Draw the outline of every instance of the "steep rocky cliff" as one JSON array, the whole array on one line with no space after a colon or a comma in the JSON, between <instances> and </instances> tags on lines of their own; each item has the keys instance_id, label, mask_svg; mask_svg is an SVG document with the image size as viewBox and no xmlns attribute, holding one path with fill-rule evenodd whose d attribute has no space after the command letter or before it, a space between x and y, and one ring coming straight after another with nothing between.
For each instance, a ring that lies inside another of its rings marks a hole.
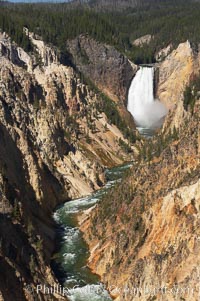
<instances>
[{"instance_id":1,"label":"steep rocky cliff","mask_svg":"<svg viewBox=\"0 0 200 301\"><path fill-rule=\"evenodd\" d=\"M51 286L57 283L50 267L51 256L54 246L54 230L51 218L52 210L60 203L66 200L87 194L101 186L104 182L104 168L119 164L130 158L120 145L119 140L129 145L117 127L110 123L102 108L102 99L92 91L82 82L72 67L61 64L58 51L52 47L46 45L36 36L30 33L30 37L35 47L34 53L29 54L12 42L6 34L1 34L0 39L0 271L0 285L1 299L7 301L14 300L49 300L49 296L41 292L36 296L36 284ZM52 299L63 299L55 294Z\"/></svg>"},{"instance_id":2,"label":"steep rocky cliff","mask_svg":"<svg viewBox=\"0 0 200 301\"><path fill-rule=\"evenodd\" d=\"M200 55L198 50L193 47L189 41L181 44L166 57L163 62L158 65L159 79L157 85L157 96L161 102L162 102L170 109L170 113L164 125L164 129L169 129L174 127L174 126L178 128L181 124L183 119L185 118L185 114L183 106L184 94L185 88L190 82L191 78L198 74L200 69Z\"/></svg>"},{"instance_id":3,"label":"steep rocky cliff","mask_svg":"<svg viewBox=\"0 0 200 301\"><path fill-rule=\"evenodd\" d=\"M132 124L132 119L129 113L125 110L126 104L128 91L131 81L137 70L137 66L132 63L123 55L114 48L114 47L100 43L86 35L81 35L73 40L69 40L67 43L67 47L72 56L72 59L77 68L87 77L91 79L96 86L113 100L117 102L120 111L122 116L126 116L127 124Z\"/></svg>"}]
</instances>

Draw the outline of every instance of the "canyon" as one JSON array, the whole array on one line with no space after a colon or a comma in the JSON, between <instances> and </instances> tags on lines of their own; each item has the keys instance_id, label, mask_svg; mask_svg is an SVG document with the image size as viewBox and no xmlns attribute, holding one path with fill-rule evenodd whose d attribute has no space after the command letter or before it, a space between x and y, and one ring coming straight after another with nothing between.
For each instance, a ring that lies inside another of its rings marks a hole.
<instances>
[{"instance_id":1,"label":"canyon","mask_svg":"<svg viewBox=\"0 0 200 301\"><path fill-rule=\"evenodd\" d=\"M59 284L51 268L51 261L55 246L55 224L52 218L52 213L58 205L70 200L88 195L105 185L105 169L134 160L133 166L121 182L109 190L98 204L88 212L83 212L79 220L81 230L90 249L90 256L88 264L93 273L98 274L110 293L117 301L148 300L175 300L178 294L178 300L197 300L199 291L199 219L200 185L199 181L200 161L199 101L198 96L191 111L184 108L185 90L195 76L199 76L200 66L199 50L194 49L188 41L167 52L166 57L155 65L156 72L155 95L169 110L161 131L149 141L142 138L137 131L131 114L126 110L128 90L138 67L113 47L98 42L86 35L80 35L75 39L67 41L67 49L70 55L70 64L55 46L46 43L38 36L24 28L34 46L33 53L27 53L15 43L4 33L0 33L0 212L0 270L0 300L9 301L15 296L15 300L49 300L49 296L42 291L36 295L37 284L51 286ZM51 300L67 300L62 295L54 293ZM111 121L112 113L123 126L119 127ZM134 142L129 140L131 131L134 136ZM182 288L181 293L177 293L176 288Z\"/></svg>"}]
</instances>

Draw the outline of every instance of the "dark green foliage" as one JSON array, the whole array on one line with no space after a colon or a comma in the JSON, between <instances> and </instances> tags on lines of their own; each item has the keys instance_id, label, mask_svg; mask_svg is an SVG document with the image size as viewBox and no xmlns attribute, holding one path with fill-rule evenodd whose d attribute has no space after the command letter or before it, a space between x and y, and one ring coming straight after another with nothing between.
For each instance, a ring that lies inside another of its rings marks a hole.
<instances>
[{"instance_id":1,"label":"dark green foliage","mask_svg":"<svg viewBox=\"0 0 200 301\"><path fill-rule=\"evenodd\" d=\"M36 250L41 253L43 249L43 241L40 237L35 244Z\"/></svg>"},{"instance_id":2,"label":"dark green foliage","mask_svg":"<svg viewBox=\"0 0 200 301\"><path fill-rule=\"evenodd\" d=\"M195 44L200 43L200 28L199 24L200 14L200 3L196 3L191 1L173 0L168 1L139 1L140 5L136 7L130 3L131 8L118 10L119 5L113 5L112 9L104 10L101 6L85 5L54 4L1 4L0 15L0 28L8 33L17 43L28 51L32 50L32 46L28 38L23 32L23 27L26 26L32 31L42 36L44 40L58 46L65 61L69 64L70 59L66 49L66 43L67 39L72 39L82 33L86 33L97 40L114 46L138 64L145 63L150 63L155 61L155 53L160 49L172 43L174 47L188 39ZM151 34L153 38L149 45L145 45L142 47L133 46L132 43L135 39L147 34ZM88 62L88 57L81 53L82 59Z\"/></svg>"},{"instance_id":3,"label":"dark green foliage","mask_svg":"<svg viewBox=\"0 0 200 301\"><path fill-rule=\"evenodd\" d=\"M126 153L131 153L132 151L131 147L124 141L120 138L119 140L119 144Z\"/></svg>"},{"instance_id":4,"label":"dark green foliage","mask_svg":"<svg viewBox=\"0 0 200 301\"><path fill-rule=\"evenodd\" d=\"M28 52L33 51L33 47L28 36L23 32L24 21L17 12L18 11L14 9L6 6L1 6L1 3L0 5L0 29L4 32L5 32L11 37L12 41L16 42L19 46L21 46L24 50Z\"/></svg>"},{"instance_id":5,"label":"dark green foliage","mask_svg":"<svg viewBox=\"0 0 200 301\"><path fill-rule=\"evenodd\" d=\"M31 253L29 265L31 274L34 275L36 273L35 269L36 265L34 255L32 254Z\"/></svg>"},{"instance_id":6,"label":"dark green foliage","mask_svg":"<svg viewBox=\"0 0 200 301\"><path fill-rule=\"evenodd\" d=\"M190 109L192 113L194 108L195 102L200 96L200 74L196 76L195 76L191 79L190 83L186 88L184 92L184 97L183 102L184 108L187 112Z\"/></svg>"},{"instance_id":7,"label":"dark green foliage","mask_svg":"<svg viewBox=\"0 0 200 301\"><path fill-rule=\"evenodd\" d=\"M12 213L13 218L17 220L19 220L21 216L19 206L18 200L16 198L14 201L14 205Z\"/></svg>"},{"instance_id":8,"label":"dark green foliage","mask_svg":"<svg viewBox=\"0 0 200 301\"><path fill-rule=\"evenodd\" d=\"M188 106L193 102L193 95L192 90L190 86L187 86L184 92L184 102L183 100L184 104L184 109L187 110L188 110Z\"/></svg>"},{"instance_id":9,"label":"dark green foliage","mask_svg":"<svg viewBox=\"0 0 200 301\"><path fill-rule=\"evenodd\" d=\"M117 108L116 104L108 97L105 94L101 93L100 94L100 101L98 105L98 110L105 113L108 119L108 122L115 125L121 130L124 135L124 137L128 139L131 143L135 143L136 139L135 134L134 136L133 130L128 128L127 125L120 115Z\"/></svg>"},{"instance_id":10,"label":"dark green foliage","mask_svg":"<svg viewBox=\"0 0 200 301\"><path fill-rule=\"evenodd\" d=\"M174 126L173 130L169 130L169 133L164 135L161 133L154 137L156 138L152 140L153 139L146 140L144 144L140 147L139 152L139 160L143 160L149 162L154 158L157 157L159 157L163 151L167 149L170 144L174 141L175 141L179 138L179 134L177 129Z\"/></svg>"},{"instance_id":11,"label":"dark green foliage","mask_svg":"<svg viewBox=\"0 0 200 301\"><path fill-rule=\"evenodd\" d=\"M126 139L132 143L136 143L136 138L135 134L132 129L129 128L126 123L120 115L117 107L116 103L98 89L91 80L87 78L81 73L80 74L81 81L88 85L92 91L93 90L97 95L99 100L96 105L96 109L101 113L104 112L108 118L108 122L117 126L121 131Z\"/></svg>"},{"instance_id":12,"label":"dark green foliage","mask_svg":"<svg viewBox=\"0 0 200 301\"><path fill-rule=\"evenodd\" d=\"M108 215L109 215L112 220L113 218L113 222L115 221L117 212L116 211L117 206L118 208L118 204L121 204L121 206L125 206L124 209L125 211L125 207L133 201L135 191L134 188L131 183L127 181L128 178L130 174L130 170L128 172L124 174L122 181L120 184L120 186L117 184L112 188L106 192L102 199L101 203L101 207L99 207L99 213L98 218L103 221L107 214ZM128 218L124 217L124 211L123 214L120 214L121 218L122 218L124 223L128 223ZM114 200L111 203L110 200Z\"/></svg>"}]
</instances>

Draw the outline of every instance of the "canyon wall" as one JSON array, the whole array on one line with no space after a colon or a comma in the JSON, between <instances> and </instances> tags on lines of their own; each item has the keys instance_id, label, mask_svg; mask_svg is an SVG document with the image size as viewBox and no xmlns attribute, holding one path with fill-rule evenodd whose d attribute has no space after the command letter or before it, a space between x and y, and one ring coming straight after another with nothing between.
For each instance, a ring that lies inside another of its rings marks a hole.
<instances>
[{"instance_id":1,"label":"canyon wall","mask_svg":"<svg viewBox=\"0 0 200 301\"><path fill-rule=\"evenodd\" d=\"M47 45L32 33L30 37L35 47L34 53L27 53L12 42L6 34L0 34L0 41L0 238L0 291L2 300L23 300L48 300L49 296L42 293L36 294L36 285L40 284L49 286L57 283L50 266L51 257L54 247L54 226L51 216L53 210L58 204L73 198L88 194L102 186L104 182L104 169L131 159L120 144L119 140L128 145L128 142L118 128L110 122L106 114L102 109L102 98L97 95L85 84L81 80L74 69L61 63L57 49ZM54 294L51 300L62 300L61 296Z\"/></svg>"},{"instance_id":2,"label":"canyon wall","mask_svg":"<svg viewBox=\"0 0 200 301\"><path fill-rule=\"evenodd\" d=\"M173 127L180 128L182 121L186 115L183 105L184 97L184 93L186 88L189 84L191 80L194 76L199 74L200 68L200 54L190 42L186 41L186 42L181 44L166 57L162 62L158 64L158 73L159 73L157 85L157 98L166 105L169 110L169 113L164 125L163 129L166 130L173 129Z\"/></svg>"},{"instance_id":3,"label":"canyon wall","mask_svg":"<svg viewBox=\"0 0 200 301\"><path fill-rule=\"evenodd\" d=\"M118 109L121 114L125 119L128 125L133 125L133 121L131 116L127 110L125 109L127 101L128 90L130 86L132 80L137 70L137 66L130 62L127 57L122 54L113 47L96 41L90 37L86 35L81 35L73 40L67 41L67 50L71 53L72 59L78 70L80 71L88 78L104 93L118 104Z\"/></svg>"},{"instance_id":4,"label":"canyon wall","mask_svg":"<svg viewBox=\"0 0 200 301\"><path fill-rule=\"evenodd\" d=\"M199 115L191 117L183 124L178 136L172 138L170 143L162 141L162 143L168 143L167 147L159 154L161 140L154 143L154 150L158 154L151 159L146 159L135 165L119 186L114 187L110 193L104 197L102 203L96 206L91 215L82 223L81 228L90 247L91 253L88 265L93 271L101 276L102 280L111 292L119 301L146 300L197 300L199 295L199 283L200 245L199 241L200 189L199 177L200 165Z\"/></svg>"}]
</instances>

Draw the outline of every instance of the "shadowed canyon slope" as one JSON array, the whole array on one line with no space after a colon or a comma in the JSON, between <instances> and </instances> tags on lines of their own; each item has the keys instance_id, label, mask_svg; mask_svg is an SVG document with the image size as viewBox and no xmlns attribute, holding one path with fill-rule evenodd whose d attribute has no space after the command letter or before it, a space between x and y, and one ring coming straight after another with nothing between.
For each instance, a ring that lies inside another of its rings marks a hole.
<instances>
[{"instance_id":1,"label":"shadowed canyon slope","mask_svg":"<svg viewBox=\"0 0 200 301\"><path fill-rule=\"evenodd\" d=\"M130 83L137 70L137 66L133 64L125 57L113 47L103 44L98 42L86 35L80 35L79 37L67 43L68 49L72 55L74 62L77 67L81 71L96 84L96 85L113 99L117 101L125 102L127 94L127 83L131 84Z\"/></svg>"},{"instance_id":2,"label":"shadowed canyon slope","mask_svg":"<svg viewBox=\"0 0 200 301\"><path fill-rule=\"evenodd\" d=\"M72 57L72 60L78 70L80 71L98 87L98 89L104 92L104 93L118 104L118 109L122 117L125 118L127 125L134 125L131 115L126 110L124 105L126 105L128 89L127 89L130 85L131 81L135 74L137 70L137 66L130 62L127 57L126 57L116 50L114 47L100 43L86 35L81 35L73 40L69 40L67 43L67 48L70 53Z\"/></svg>"}]
</instances>

